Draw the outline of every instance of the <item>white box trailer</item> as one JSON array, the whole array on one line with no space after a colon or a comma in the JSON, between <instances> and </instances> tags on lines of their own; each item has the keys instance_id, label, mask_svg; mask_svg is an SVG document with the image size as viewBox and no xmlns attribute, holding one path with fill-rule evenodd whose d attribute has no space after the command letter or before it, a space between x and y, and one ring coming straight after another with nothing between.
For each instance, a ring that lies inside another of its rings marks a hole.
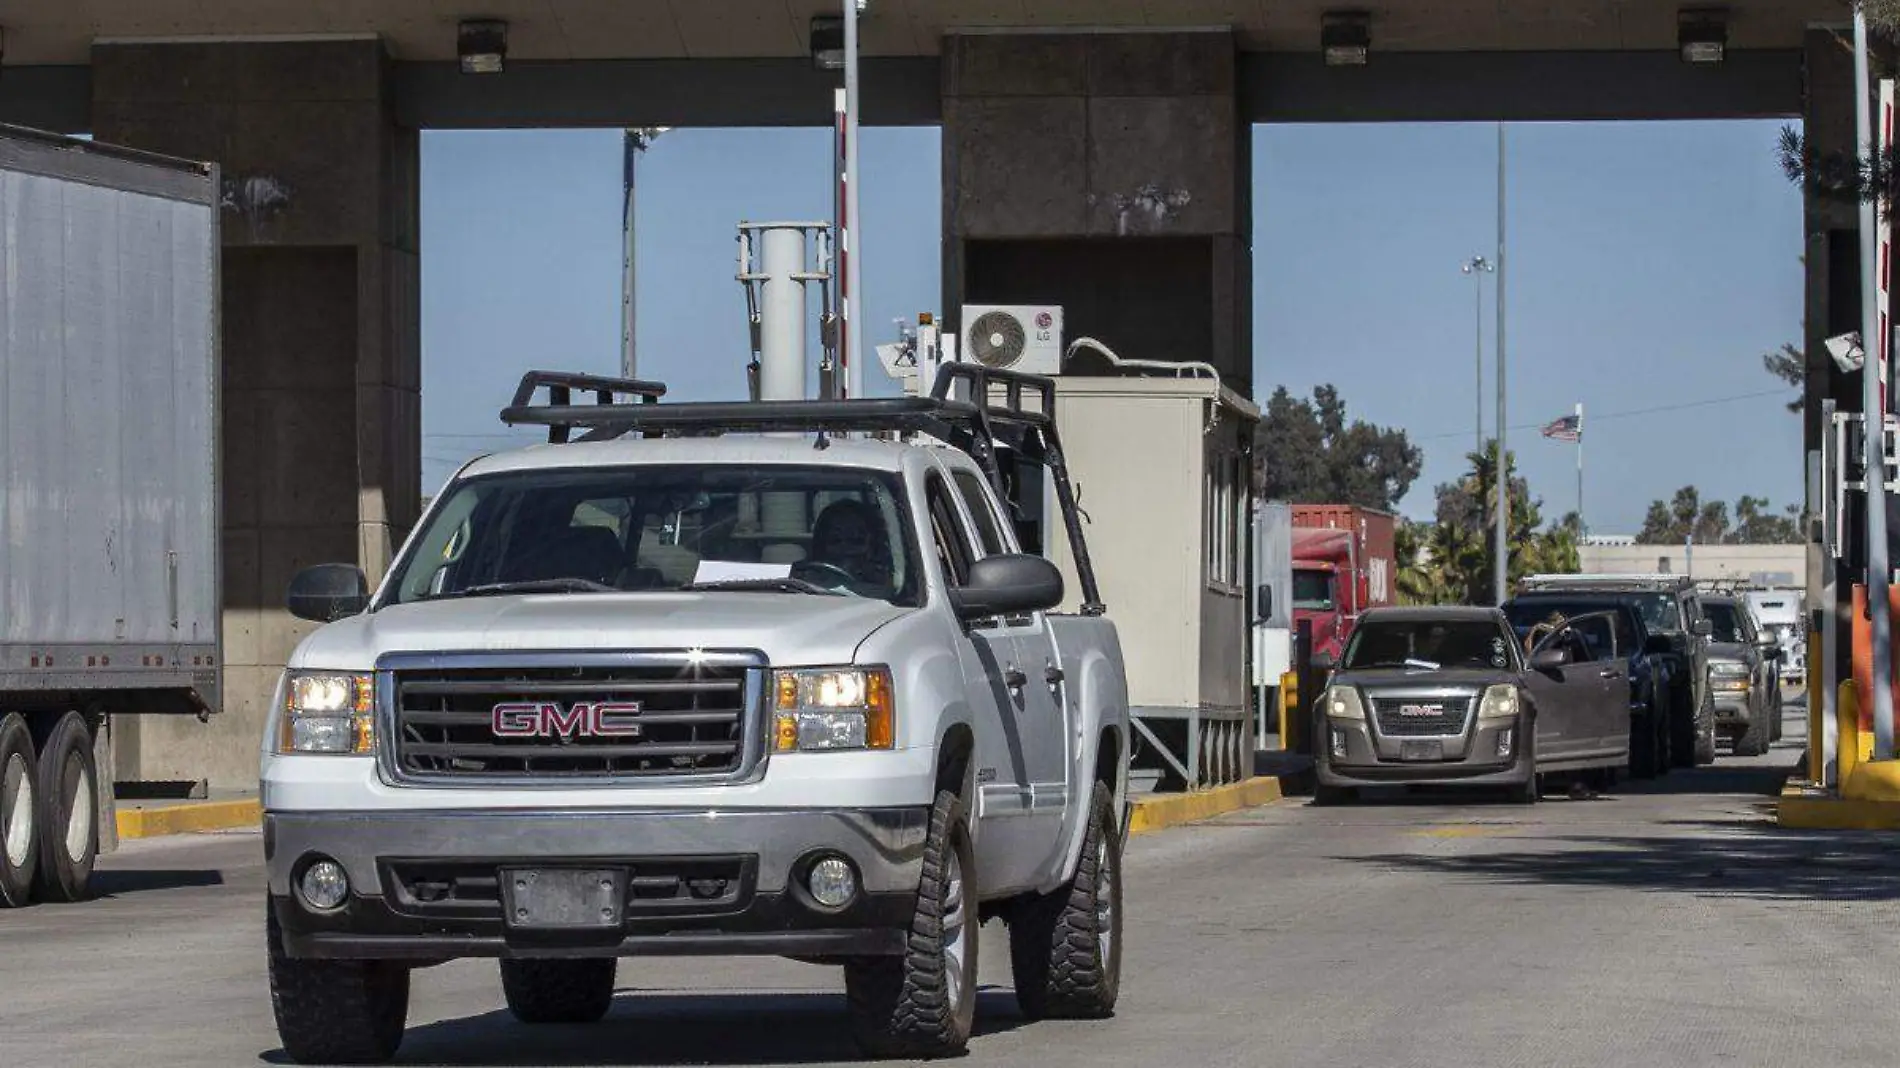
<instances>
[{"instance_id":1,"label":"white box trailer","mask_svg":"<svg viewBox=\"0 0 1900 1068\"><path fill-rule=\"evenodd\" d=\"M0 506L0 863L0 906L84 897L96 853L116 847L110 717L129 714L208 715L219 708L220 604L217 469L219 232L217 168L13 127L0 127L0 435L6 457Z\"/></svg>"},{"instance_id":2,"label":"white box trailer","mask_svg":"<svg viewBox=\"0 0 1900 1068\"><path fill-rule=\"evenodd\" d=\"M1252 443L1260 412L1253 403L1223 385L1210 369L1184 365L1171 371L1100 376L1066 374L1057 378L1057 415L1069 471L1088 525L1088 543L1101 590L1122 636L1131 708L1139 738L1136 764L1159 772L1163 785L1193 788L1235 781L1251 775L1254 746L1251 613ZM1046 538L1049 555L1065 573L1070 612L1080 597L1065 538ZM1054 529L1046 497L1044 530Z\"/></svg>"}]
</instances>

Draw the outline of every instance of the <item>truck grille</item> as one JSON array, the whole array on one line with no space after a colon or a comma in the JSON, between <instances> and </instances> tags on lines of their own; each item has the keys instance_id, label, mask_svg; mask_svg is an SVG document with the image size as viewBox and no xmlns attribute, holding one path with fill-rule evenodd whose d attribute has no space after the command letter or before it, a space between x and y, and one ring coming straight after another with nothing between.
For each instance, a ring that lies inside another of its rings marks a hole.
<instances>
[{"instance_id":1,"label":"truck grille","mask_svg":"<svg viewBox=\"0 0 1900 1068\"><path fill-rule=\"evenodd\" d=\"M1434 737L1457 736L1463 732L1472 698L1464 696L1400 697L1375 697L1371 700L1379 731L1385 737Z\"/></svg>"},{"instance_id":2,"label":"truck grille","mask_svg":"<svg viewBox=\"0 0 1900 1068\"><path fill-rule=\"evenodd\" d=\"M393 769L399 778L458 778L512 780L730 776L744 766L749 732L747 669L728 665L689 669L670 663L654 666L504 667L398 670L393 673ZM605 704L613 711L601 717L591 711Z\"/></svg>"}]
</instances>

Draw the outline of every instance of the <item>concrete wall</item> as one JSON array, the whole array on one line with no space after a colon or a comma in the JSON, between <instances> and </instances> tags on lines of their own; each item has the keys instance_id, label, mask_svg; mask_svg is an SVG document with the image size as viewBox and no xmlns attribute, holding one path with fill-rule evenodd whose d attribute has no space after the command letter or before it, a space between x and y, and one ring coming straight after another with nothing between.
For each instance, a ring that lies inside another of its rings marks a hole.
<instances>
[{"instance_id":1,"label":"concrete wall","mask_svg":"<svg viewBox=\"0 0 1900 1068\"><path fill-rule=\"evenodd\" d=\"M943 47L944 287L946 316L965 303L1061 304L1066 336L1093 336L1128 358L1211 361L1233 389L1251 394L1250 126L1239 117L1236 95L1236 42L1230 30L1205 32L977 33L946 36Z\"/></svg>"},{"instance_id":2,"label":"concrete wall","mask_svg":"<svg viewBox=\"0 0 1900 1068\"><path fill-rule=\"evenodd\" d=\"M1583 573L1663 573L1685 574L1697 580L1720 579L1752 580L1757 575L1779 576L1769 581L1782 585L1806 586L1807 552L1806 545L1732 545L1696 546L1686 551L1683 545L1638 544L1623 546L1580 546L1579 554Z\"/></svg>"},{"instance_id":3,"label":"concrete wall","mask_svg":"<svg viewBox=\"0 0 1900 1068\"><path fill-rule=\"evenodd\" d=\"M221 434L225 652L224 707L209 725L181 718L127 718L117 736L119 779L210 779L215 786L255 785L258 747L275 680L290 650L312 627L290 618L281 605L294 571L315 562L358 561L375 579L414 520L420 496L417 137L391 120L389 59L379 41L363 40L99 45L93 51L93 127L98 140L220 163L224 181Z\"/></svg>"}]
</instances>

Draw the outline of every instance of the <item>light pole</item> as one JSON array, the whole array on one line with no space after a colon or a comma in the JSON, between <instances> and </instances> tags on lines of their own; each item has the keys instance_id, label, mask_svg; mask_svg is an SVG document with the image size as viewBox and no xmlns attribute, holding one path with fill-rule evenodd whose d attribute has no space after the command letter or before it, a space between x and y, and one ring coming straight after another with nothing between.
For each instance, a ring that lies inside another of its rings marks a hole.
<instances>
[{"instance_id":1,"label":"light pole","mask_svg":"<svg viewBox=\"0 0 1900 1068\"><path fill-rule=\"evenodd\" d=\"M1475 375L1474 400L1476 408L1475 433L1475 452L1481 457L1483 450L1483 359L1482 274L1494 272L1494 266L1484 256L1475 256L1460 267L1463 273L1472 277L1474 281L1474 311Z\"/></svg>"},{"instance_id":2,"label":"light pole","mask_svg":"<svg viewBox=\"0 0 1900 1068\"><path fill-rule=\"evenodd\" d=\"M1496 424L1498 487L1495 574L1496 604L1501 605L1508 599L1508 518L1510 510L1508 453L1506 443L1507 412L1506 408L1505 267L1506 178L1505 133L1503 122L1499 121L1497 127L1497 273L1496 292L1494 300L1496 320L1497 400Z\"/></svg>"},{"instance_id":3,"label":"light pole","mask_svg":"<svg viewBox=\"0 0 1900 1068\"><path fill-rule=\"evenodd\" d=\"M635 349L636 253L636 214L635 171L638 157L668 127L625 128L623 135L623 266L621 375L627 378L638 377Z\"/></svg>"},{"instance_id":4,"label":"light pole","mask_svg":"<svg viewBox=\"0 0 1900 1068\"><path fill-rule=\"evenodd\" d=\"M843 321L845 395L853 400L862 396L864 387L862 314L859 172L859 63L858 18L865 8L867 0L842 0L845 100L844 145L845 218L841 220L844 281L840 303Z\"/></svg>"}]
</instances>

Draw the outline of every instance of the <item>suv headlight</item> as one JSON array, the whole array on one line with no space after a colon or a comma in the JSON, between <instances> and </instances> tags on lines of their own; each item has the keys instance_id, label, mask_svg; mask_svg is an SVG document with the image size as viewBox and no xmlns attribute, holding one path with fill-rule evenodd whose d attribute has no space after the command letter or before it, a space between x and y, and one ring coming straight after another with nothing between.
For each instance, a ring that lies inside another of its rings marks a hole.
<instances>
[{"instance_id":1,"label":"suv headlight","mask_svg":"<svg viewBox=\"0 0 1900 1068\"><path fill-rule=\"evenodd\" d=\"M369 754L374 752L374 675L327 672L293 672L288 674L278 752L289 754Z\"/></svg>"},{"instance_id":2,"label":"suv headlight","mask_svg":"<svg viewBox=\"0 0 1900 1068\"><path fill-rule=\"evenodd\" d=\"M1481 697L1478 714L1479 718L1485 720L1515 719L1519 712L1519 696L1517 686L1509 684L1496 684L1487 688Z\"/></svg>"},{"instance_id":3,"label":"suv headlight","mask_svg":"<svg viewBox=\"0 0 1900 1068\"><path fill-rule=\"evenodd\" d=\"M774 715L774 750L780 752L868 749L893 750L896 736L892 677L888 668L781 669L773 673Z\"/></svg>"},{"instance_id":4,"label":"suv headlight","mask_svg":"<svg viewBox=\"0 0 1900 1068\"><path fill-rule=\"evenodd\" d=\"M1329 716L1336 719L1362 721L1366 719L1364 706L1356 687L1348 685L1337 685L1328 687L1323 698L1324 705Z\"/></svg>"}]
</instances>

